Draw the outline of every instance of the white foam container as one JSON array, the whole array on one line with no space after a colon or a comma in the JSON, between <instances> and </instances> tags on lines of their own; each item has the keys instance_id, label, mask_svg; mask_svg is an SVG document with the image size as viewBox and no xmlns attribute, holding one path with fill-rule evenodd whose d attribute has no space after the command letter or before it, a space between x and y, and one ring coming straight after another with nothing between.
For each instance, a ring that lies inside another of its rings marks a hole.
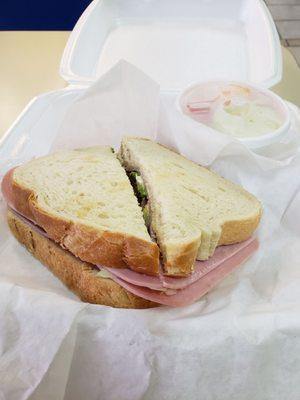
<instances>
[{"instance_id":1,"label":"white foam container","mask_svg":"<svg viewBox=\"0 0 300 400\"><path fill-rule=\"evenodd\" d=\"M69 39L63 54L60 69L61 76L70 84L66 89L44 94L33 100L22 113L0 141L0 176L9 168L32 157L46 154L49 150L68 107L82 93L82 89L92 83L110 66L120 58L124 58L141 68L160 83L162 90L178 91L195 80L218 79L246 80L268 88L281 80L282 67L280 43L274 23L263 1L257 0L94 0L79 19Z\"/></svg>"},{"instance_id":2,"label":"white foam container","mask_svg":"<svg viewBox=\"0 0 300 400\"><path fill-rule=\"evenodd\" d=\"M31 101L3 137L0 142L0 180L6 171L11 168L34 157L44 155L48 153L64 116L68 108L71 104L82 93L82 89L78 88L74 89L68 88L61 90L55 91L38 96Z\"/></svg>"},{"instance_id":3,"label":"white foam container","mask_svg":"<svg viewBox=\"0 0 300 400\"><path fill-rule=\"evenodd\" d=\"M282 67L280 42L274 23L267 8L262 0L109 0L94 0L82 15L71 34L64 52L60 69L61 75L69 82L92 82L121 58L125 59L139 67L160 83L163 90L179 90L194 81L211 79L245 80L269 88L281 80Z\"/></svg>"}]
</instances>

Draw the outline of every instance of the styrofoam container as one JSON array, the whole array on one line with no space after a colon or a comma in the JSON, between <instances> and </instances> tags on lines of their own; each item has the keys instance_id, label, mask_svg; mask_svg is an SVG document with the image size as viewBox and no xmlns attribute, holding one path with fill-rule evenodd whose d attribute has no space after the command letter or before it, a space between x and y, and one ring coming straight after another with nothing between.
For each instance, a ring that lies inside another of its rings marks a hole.
<instances>
[{"instance_id":1,"label":"styrofoam container","mask_svg":"<svg viewBox=\"0 0 300 400\"><path fill-rule=\"evenodd\" d=\"M94 0L82 15L71 34L63 55L60 70L62 77L72 83L93 82L119 60L124 59L137 66L158 82L163 90L180 90L192 82L207 79L245 80L269 88L280 81L282 71L280 42L274 23L265 5L262 0L109 0Z\"/></svg>"},{"instance_id":2,"label":"styrofoam container","mask_svg":"<svg viewBox=\"0 0 300 400\"><path fill-rule=\"evenodd\" d=\"M0 179L8 169L27 161L34 157L46 155L49 151L55 138L61 123L69 107L78 97L82 92L82 88L68 88L46 93L35 98L30 102L7 132L0 140Z\"/></svg>"},{"instance_id":3,"label":"styrofoam container","mask_svg":"<svg viewBox=\"0 0 300 400\"><path fill-rule=\"evenodd\" d=\"M82 88L92 83L120 58L124 58L141 68L160 83L163 90L179 90L187 86L190 82L201 79L236 79L252 81L266 87L270 87L280 81L282 68L280 43L273 20L262 0L94 0L79 19L68 41L61 61L60 74L70 85L65 89L44 94L32 100L12 126L0 140L0 176L9 168L33 157L47 154L56 135L59 126L68 108L82 92Z\"/></svg>"}]
</instances>

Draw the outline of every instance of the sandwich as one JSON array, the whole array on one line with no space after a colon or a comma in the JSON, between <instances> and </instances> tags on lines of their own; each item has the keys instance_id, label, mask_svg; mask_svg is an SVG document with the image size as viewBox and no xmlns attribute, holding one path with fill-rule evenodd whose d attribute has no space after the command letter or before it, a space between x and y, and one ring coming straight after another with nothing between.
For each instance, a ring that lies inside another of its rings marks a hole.
<instances>
[{"instance_id":1,"label":"sandwich","mask_svg":"<svg viewBox=\"0 0 300 400\"><path fill-rule=\"evenodd\" d=\"M86 302L125 308L146 308L162 305L178 307L193 303L215 286L253 254L259 245L253 235L261 216L261 205L255 197L239 186L198 165L169 149L147 139L123 138L118 155L109 146L100 146L84 149L63 151L33 160L7 172L2 182L2 191L8 206L7 219L11 232L33 255L44 264L71 290Z\"/></svg>"}]
</instances>

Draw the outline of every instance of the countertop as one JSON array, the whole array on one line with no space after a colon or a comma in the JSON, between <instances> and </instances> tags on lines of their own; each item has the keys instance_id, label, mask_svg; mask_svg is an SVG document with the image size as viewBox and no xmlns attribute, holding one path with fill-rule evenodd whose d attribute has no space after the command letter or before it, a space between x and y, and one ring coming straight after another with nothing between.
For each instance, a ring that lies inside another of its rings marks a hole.
<instances>
[{"instance_id":1,"label":"countertop","mask_svg":"<svg viewBox=\"0 0 300 400\"><path fill-rule=\"evenodd\" d=\"M0 85L1 89L0 96L0 137L4 134L22 110L31 99L39 94L64 87L66 83L59 75L59 65L63 50L70 33L65 31L35 32L0 32L0 53L1 57L0 70ZM300 71L295 60L289 50L283 47L283 78L281 82L273 88L275 92L284 98L296 104L300 107Z\"/></svg>"}]
</instances>

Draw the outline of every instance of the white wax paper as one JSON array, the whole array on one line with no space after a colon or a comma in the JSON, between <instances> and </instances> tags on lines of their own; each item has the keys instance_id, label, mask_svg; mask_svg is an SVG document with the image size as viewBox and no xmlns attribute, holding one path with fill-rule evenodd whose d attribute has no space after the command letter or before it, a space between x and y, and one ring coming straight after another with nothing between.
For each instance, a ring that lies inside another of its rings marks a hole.
<instances>
[{"instance_id":1,"label":"white wax paper","mask_svg":"<svg viewBox=\"0 0 300 400\"><path fill-rule=\"evenodd\" d=\"M291 105L292 126L288 136L283 142L258 155L226 136L204 127L180 113L176 107L174 93L160 94L158 85L134 67L121 61L71 104L58 132L53 132L53 150L100 144L119 145L122 135L148 136L172 147L200 164L208 165L227 178L241 184L261 200L265 209L258 233L261 248L252 258L210 293L191 306L174 309L166 307L146 310L124 310L82 303L9 235L5 222L5 205L1 198L0 229L0 355L0 400L38 399L57 400L97 400L169 400L219 400L300 400L300 159L299 148L300 118L297 108Z\"/></svg>"}]
</instances>

